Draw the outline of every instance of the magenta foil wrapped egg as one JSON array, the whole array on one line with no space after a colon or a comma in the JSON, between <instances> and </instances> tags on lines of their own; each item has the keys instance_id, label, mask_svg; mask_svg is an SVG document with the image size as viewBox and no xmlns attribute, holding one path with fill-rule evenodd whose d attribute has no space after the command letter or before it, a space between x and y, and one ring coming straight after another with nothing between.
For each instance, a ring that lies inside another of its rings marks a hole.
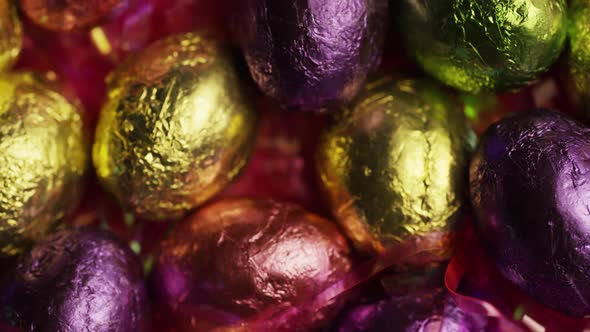
<instances>
[{"instance_id":1,"label":"magenta foil wrapped egg","mask_svg":"<svg viewBox=\"0 0 590 332\"><path fill-rule=\"evenodd\" d=\"M77 332L81 331L104 332L118 331L123 332L138 332L145 331L148 324L147 305L148 301L142 278L143 273L138 259L129 248L103 231L87 228L60 231L50 236L21 258L10 280L9 286L3 292L2 306L4 318L16 326L29 331L43 331Z\"/></svg>"},{"instance_id":2,"label":"magenta foil wrapped egg","mask_svg":"<svg viewBox=\"0 0 590 332\"><path fill-rule=\"evenodd\" d=\"M262 91L289 108L317 109L348 101L354 97L361 88L368 74L380 63L388 17L388 0L280 0L244 0L235 2L235 19L232 27L243 51L252 76Z\"/></svg>"},{"instance_id":3,"label":"magenta foil wrapped egg","mask_svg":"<svg viewBox=\"0 0 590 332\"><path fill-rule=\"evenodd\" d=\"M481 140L470 167L470 186L472 203L476 216L476 228L500 271L506 278L544 305L569 315L580 317L590 315L590 129L561 113L547 110L533 110L499 121L487 130Z\"/></svg>"}]
</instances>

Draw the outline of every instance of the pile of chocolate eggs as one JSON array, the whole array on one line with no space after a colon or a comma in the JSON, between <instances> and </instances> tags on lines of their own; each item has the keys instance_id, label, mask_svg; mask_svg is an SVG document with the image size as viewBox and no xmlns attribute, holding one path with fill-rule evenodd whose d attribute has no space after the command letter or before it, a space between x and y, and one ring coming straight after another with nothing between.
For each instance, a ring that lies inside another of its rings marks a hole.
<instances>
[{"instance_id":1,"label":"pile of chocolate eggs","mask_svg":"<svg viewBox=\"0 0 590 332\"><path fill-rule=\"evenodd\" d=\"M588 101L590 82L590 0L537 0L251 0L214 2L207 0L120 0L98 1L0 0L0 307L0 324L28 331L386 331L478 331L491 329L483 315L455 300L457 290L445 288L443 274L466 228L473 228L489 259L503 276L541 306L565 318L580 319L590 315L590 161L590 129L583 120L590 112ZM279 162L256 153L265 142L262 131L271 112L288 127L294 113L322 126L321 134L299 125L298 137L310 136L310 156L301 154L301 141L277 146L298 156L289 160L304 188L298 191L323 199L312 208L278 198L290 195L255 195L256 189L271 184L286 193L294 183L280 176L251 180L236 194L231 192L254 164L271 170ZM200 25L187 8L207 8L223 22L207 31L192 29ZM151 244L145 235L131 242L112 227L113 214L124 220L123 230L160 233ZM524 107L509 108L498 99L531 92ZM567 89L563 105L547 102L548 87ZM390 66L390 58L405 53L412 69ZM53 50L78 50L88 58L49 56ZM499 329L525 329L517 318L497 325ZM491 109L493 121L479 120L477 112ZM103 69L88 75L94 63Z\"/></svg>"}]
</instances>

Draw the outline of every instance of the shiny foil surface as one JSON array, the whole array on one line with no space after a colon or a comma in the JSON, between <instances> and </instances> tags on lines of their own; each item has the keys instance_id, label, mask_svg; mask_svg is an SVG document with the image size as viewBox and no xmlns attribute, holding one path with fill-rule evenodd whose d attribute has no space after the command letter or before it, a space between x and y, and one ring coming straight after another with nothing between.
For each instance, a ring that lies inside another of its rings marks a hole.
<instances>
[{"instance_id":1,"label":"shiny foil surface","mask_svg":"<svg viewBox=\"0 0 590 332\"><path fill-rule=\"evenodd\" d=\"M86 28L90 27L99 23L106 16L119 6L120 6L127 0L24 0L19 0L22 11L31 21L45 29L63 31Z\"/></svg>"},{"instance_id":2,"label":"shiny foil surface","mask_svg":"<svg viewBox=\"0 0 590 332\"><path fill-rule=\"evenodd\" d=\"M163 243L156 261L154 273L155 287L160 300L172 308L187 306L210 308L245 319L254 319L264 311L295 306L313 297L344 277L351 267L348 244L333 223L309 213L293 205L264 200L232 199L220 201L202 209L177 226ZM308 329L318 322L313 318L308 322L302 322ZM331 318L323 316L322 320Z\"/></svg>"},{"instance_id":3,"label":"shiny foil surface","mask_svg":"<svg viewBox=\"0 0 590 332\"><path fill-rule=\"evenodd\" d=\"M29 331L44 331L77 332L81 331L104 332L118 331L123 332L137 332L144 331L148 320L147 309L147 297L142 278L142 272L139 261L129 248L102 231L86 228L59 231L34 247L31 252L22 257L14 274L13 281L9 296L9 306L3 311L14 325Z\"/></svg>"},{"instance_id":4,"label":"shiny foil surface","mask_svg":"<svg viewBox=\"0 0 590 332\"><path fill-rule=\"evenodd\" d=\"M470 168L471 199L477 218L476 227L499 269L504 276L541 303L555 310L577 317L590 315L590 231L588 215L588 207L590 203L590 183L586 180L590 171L590 130L561 113L545 110L533 110L502 120L489 128L482 138Z\"/></svg>"},{"instance_id":5,"label":"shiny foil surface","mask_svg":"<svg viewBox=\"0 0 590 332\"><path fill-rule=\"evenodd\" d=\"M33 77L25 74L11 75L0 76L0 188L0 256L18 254L30 241L38 240L43 236L77 204L81 191L81 180L87 165L87 141L83 131L83 123L77 107Z\"/></svg>"},{"instance_id":6,"label":"shiny foil surface","mask_svg":"<svg viewBox=\"0 0 590 332\"><path fill-rule=\"evenodd\" d=\"M255 139L256 129L256 116L249 99L238 78L228 52L214 40L198 34L187 34L173 36L157 42L126 62L110 77L108 99L104 105L99 119L93 151L93 160L100 180L107 189L112 192L123 206L142 218L151 219L164 219L180 217L221 190L238 175L247 162Z\"/></svg>"},{"instance_id":7,"label":"shiny foil surface","mask_svg":"<svg viewBox=\"0 0 590 332\"><path fill-rule=\"evenodd\" d=\"M245 0L236 2L236 21L233 26L244 53L253 78L264 93L278 100L288 107L308 109L315 109L351 100L362 87L368 73L380 63L388 17L388 0L352 0L348 1L332 0L286 0L282 1L266 0Z\"/></svg>"},{"instance_id":8,"label":"shiny foil surface","mask_svg":"<svg viewBox=\"0 0 590 332\"><path fill-rule=\"evenodd\" d=\"M467 166L468 139L471 134L461 108L442 90L435 85L425 82L409 80L395 80L385 77L369 83L334 126L325 133L319 148L318 167L322 185L333 213L357 248L364 252L380 252L393 245L414 241L421 247L423 243L438 243L440 258L447 257L449 236L461 209L466 187L465 174Z\"/></svg>"},{"instance_id":9,"label":"shiny foil surface","mask_svg":"<svg viewBox=\"0 0 590 332\"><path fill-rule=\"evenodd\" d=\"M475 93L485 91L507 90L522 86L534 80L549 68L561 53L566 37L566 0L453 0L441 1L419 0L400 0L393 8L408 51L416 59L426 72L448 85L460 90Z\"/></svg>"},{"instance_id":10,"label":"shiny foil surface","mask_svg":"<svg viewBox=\"0 0 590 332\"><path fill-rule=\"evenodd\" d=\"M497 331L487 328L478 317L471 317L456 306L454 302L443 289L428 289L408 293L398 296L393 296L387 299L373 303L361 305L349 310L335 330L337 332L382 332L387 331L410 332L456 332Z\"/></svg>"},{"instance_id":11,"label":"shiny foil surface","mask_svg":"<svg viewBox=\"0 0 590 332\"><path fill-rule=\"evenodd\" d=\"M20 21L17 15L16 7L12 0L0 0L0 72L10 68L15 62L19 54L22 47L22 29Z\"/></svg>"},{"instance_id":12,"label":"shiny foil surface","mask_svg":"<svg viewBox=\"0 0 590 332\"><path fill-rule=\"evenodd\" d=\"M588 117L590 114L590 1L586 0L576 0L572 2L570 9L570 21L569 28L570 48L568 56L569 73L573 82L576 102L583 110Z\"/></svg>"}]
</instances>

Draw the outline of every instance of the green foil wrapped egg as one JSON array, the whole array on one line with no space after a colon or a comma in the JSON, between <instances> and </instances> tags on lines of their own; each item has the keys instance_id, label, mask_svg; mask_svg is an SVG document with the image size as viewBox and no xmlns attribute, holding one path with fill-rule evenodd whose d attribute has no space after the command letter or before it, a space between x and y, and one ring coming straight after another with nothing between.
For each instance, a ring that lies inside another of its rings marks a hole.
<instances>
[{"instance_id":1,"label":"green foil wrapped egg","mask_svg":"<svg viewBox=\"0 0 590 332\"><path fill-rule=\"evenodd\" d=\"M461 108L445 91L428 82L383 78L368 84L333 127L324 134L320 144L318 159L318 168L323 189L326 194L333 213L356 247L365 253L378 253L398 245L409 244L419 250L425 250L434 254L434 260L443 260L449 257L450 252L449 241L463 205L466 187L466 171L470 141L473 137Z\"/></svg>"},{"instance_id":2,"label":"green foil wrapped egg","mask_svg":"<svg viewBox=\"0 0 590 332\"><path fill-rule=\"evenodd\" d=\"M226 187L240 172L247 163L255 139L256 127L256 113L238 77L229 51L214 39L198 34L181 34L157 42L130 59L114 72L109 81L109 94L100 116L93 148L93 160L100 181L116 197L123 207L144 219L159 220L175 219L182 216Z\"/></svg>"},{"instance_id":3,"label":"green foil wrapped egg","mask_svg":"<svg viewBox=\"0 0 590 332\"><path fill-rule=\"evenodd\" d=\"M78 109L59 94L31 76L26 74L12 75L3 74L0 79L0 256L9 256L19 254L30 242L38 240L54 227L56 223L75 207L81 192L81 181L87 165L88 143L83 133L83 123Z\"/></svg>"},{"instance_id":4,"label":"green foil wrapped egg","mask_svg":"<svg viewBox=\"0 0 590 332\"><path fill-rule=\"evenodd\" d=\"M574 0L570 7L570 23L568 32L570 40L570 50L568 57L569 73L573 84L572 95L577 105L580 106L586 115L590 115L590 0Z\"/></svg>"},{"instance_id":5,"label":"green foil wrapped egg","mask_svg":"<svg viewBox=\"0 0 590 332\"><path fill-rule=\"evenodd\" d=\"M534 80L554 63L562 51L566 38L566 23L567 17L565 0L446 0L442 1L422 0L399 0L394 6L399 26L409 53L414 57L427 73L450 86L463 91L474 93L485 91L496 91L513 89L525 85Z\"/></svg>"}]
</instances>

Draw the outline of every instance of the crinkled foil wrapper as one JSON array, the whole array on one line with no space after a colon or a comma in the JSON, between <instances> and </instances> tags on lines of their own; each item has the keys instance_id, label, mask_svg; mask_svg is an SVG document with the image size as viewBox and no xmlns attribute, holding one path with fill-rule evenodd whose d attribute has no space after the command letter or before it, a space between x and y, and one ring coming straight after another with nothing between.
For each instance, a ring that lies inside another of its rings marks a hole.
<instances>
[{"instance_id":1,"label":"crinkled foil wrapper","mask_svg":"<svg viewBox=\"0 0 590 332\"><path fill-rule=\"evenodd\" d=\"M577 104L584 110L586 116L590 116L590 1L584 0L576 0L571 4L570 13L570 22L568 31L570 40L570 48L568 56L569 73L573 82L575 95Z\"/></svg>"},{"instance_id":2,"label":"crinkled foil wrapper","mask_svg":"<svg viewBox=\"0 0 590 332\"><path fill-rule=\"evenodd\" d=\"M475 226L480 238L486 246L498 269L505 277L545 306L574 317L587 317L590 313L590 247L590 229L588 225L588 205L590 194L589 173L590 131L586 126L573 120L560 112L540 109L519 113L512 117L504 119L490 127L483 136L471 163L470 172L471 201L476 218Z\"/></svg>"},{"instance_id":3,"label":"crinkled foil wrapper","mask_svg":"<svg viewBox=\"0 0 590 332\"><path fill-rule=\"evenodd\" d=\"M236 22L233 27L242 48L252 76L262 91L288 107L308 109L322 108L349 101L361 90L369 72L375 69L380 63L387 26L388 12L388 0L351 0L347 1L333 0L316 1L302 0L242 0L237 2L235 12Z\"/></svg>"},{"instance_id":4,"label":"crinkled foil wrapper","mask_svg":"<svg viewBox=\"0 0 590 332\"><path fill-rule=\"evenodd\" d=\"M3 71L11 67L15 62L19 54L22 47L22 28L17 13L16 7L12 0L0 0L0 71Z\"/></svg>"},{"instance_id":5,"label":"crinkled foil wrapper","mask_svg":"<svg viewBox=\"0 0 590 332\"><path fill-rule=\"evenodd\" d=\"M416 58L426 72L448 85L461 90L474 93L485 91L507 90L524 85L534 80L551 66L561 53L566 39L566 4L564 0L451 0L441 1L419 0L400 0L396 7L395 13L398 17L399 26L409 53Z\"/></svg>"},{"instance_id":6,"label":"crinkled foil wrapper","mask_svg":"<svg viewBox=\"0 0 590 332\"><path fill-rule=\"evenodd\" d=\"M305 303L346 276L351 269L350 249L347 240L333 223L293 205L266 200L226 199L205 207L179 224L162 244L154 272L154 288L161 302L170 307L177 316L183 307L219 310L244 320L259 319L266 314L271 326L277 323L269 312L289 308L296 309L298 304ZM302 321L295 322L288 318L283 322L285 330L305 331L326 323L336 314L339 303L334 308L325 310ZM224 330L231 331L232 321L220 322ZM296 330L285 327L301 325ZM254 329L254 331L275 330L275 329ZM199 330L195 325L192 330Z\"/></svg>"},{"instance_id":7,"label":"crinkled foil wrapper","mask_svg":"<svg viewBox=\"0 0 590 332\"><path fill-rule=\"evenodd\" d=\"M43 236L74 207L80 195L81 180L87 165L87 141L83 131L83 123L78 109L63 97L28 74L0 76L0 187L0 255L14 255L19 253L28 242L39 239Z\"/></svg>"},{"instance_id":8,"label":"crinkled foil wrapper","mask_svg":"<svg viewBox=\"0 0 590 332\"><path fill-rule=\"evenodd\" d=\"M100 117L93 149L93 158L98 176L102 183L119 201L125 208L146 219L168 219L180 217L226 187L240 172L247 162L255 139L256 127L256 115L237 75L228 52L214 40L197 34L187 34L170 37L154 44L124 64L110 77L108 99L103 107Z\"/></svg>"},{"instance_id":9,"label":"crinkled foil wrapper","mask_svg":"<svg viewBox=\"0 0 590 332\"><path fill-rule=\"evenodd\" d=\"M408 80L394 80L386 77L371 82L333 127L326 132L319 148L318 167L322 185L334 214L357 247L366 252L382 252L389 247L411 241L436 244L435 259L449 258L448 240L463 204L466 187L465 175L468 160L469 138L473 136L467 125L460 107L440 89L430 83Z\"/></svg>"}]
</instances>

